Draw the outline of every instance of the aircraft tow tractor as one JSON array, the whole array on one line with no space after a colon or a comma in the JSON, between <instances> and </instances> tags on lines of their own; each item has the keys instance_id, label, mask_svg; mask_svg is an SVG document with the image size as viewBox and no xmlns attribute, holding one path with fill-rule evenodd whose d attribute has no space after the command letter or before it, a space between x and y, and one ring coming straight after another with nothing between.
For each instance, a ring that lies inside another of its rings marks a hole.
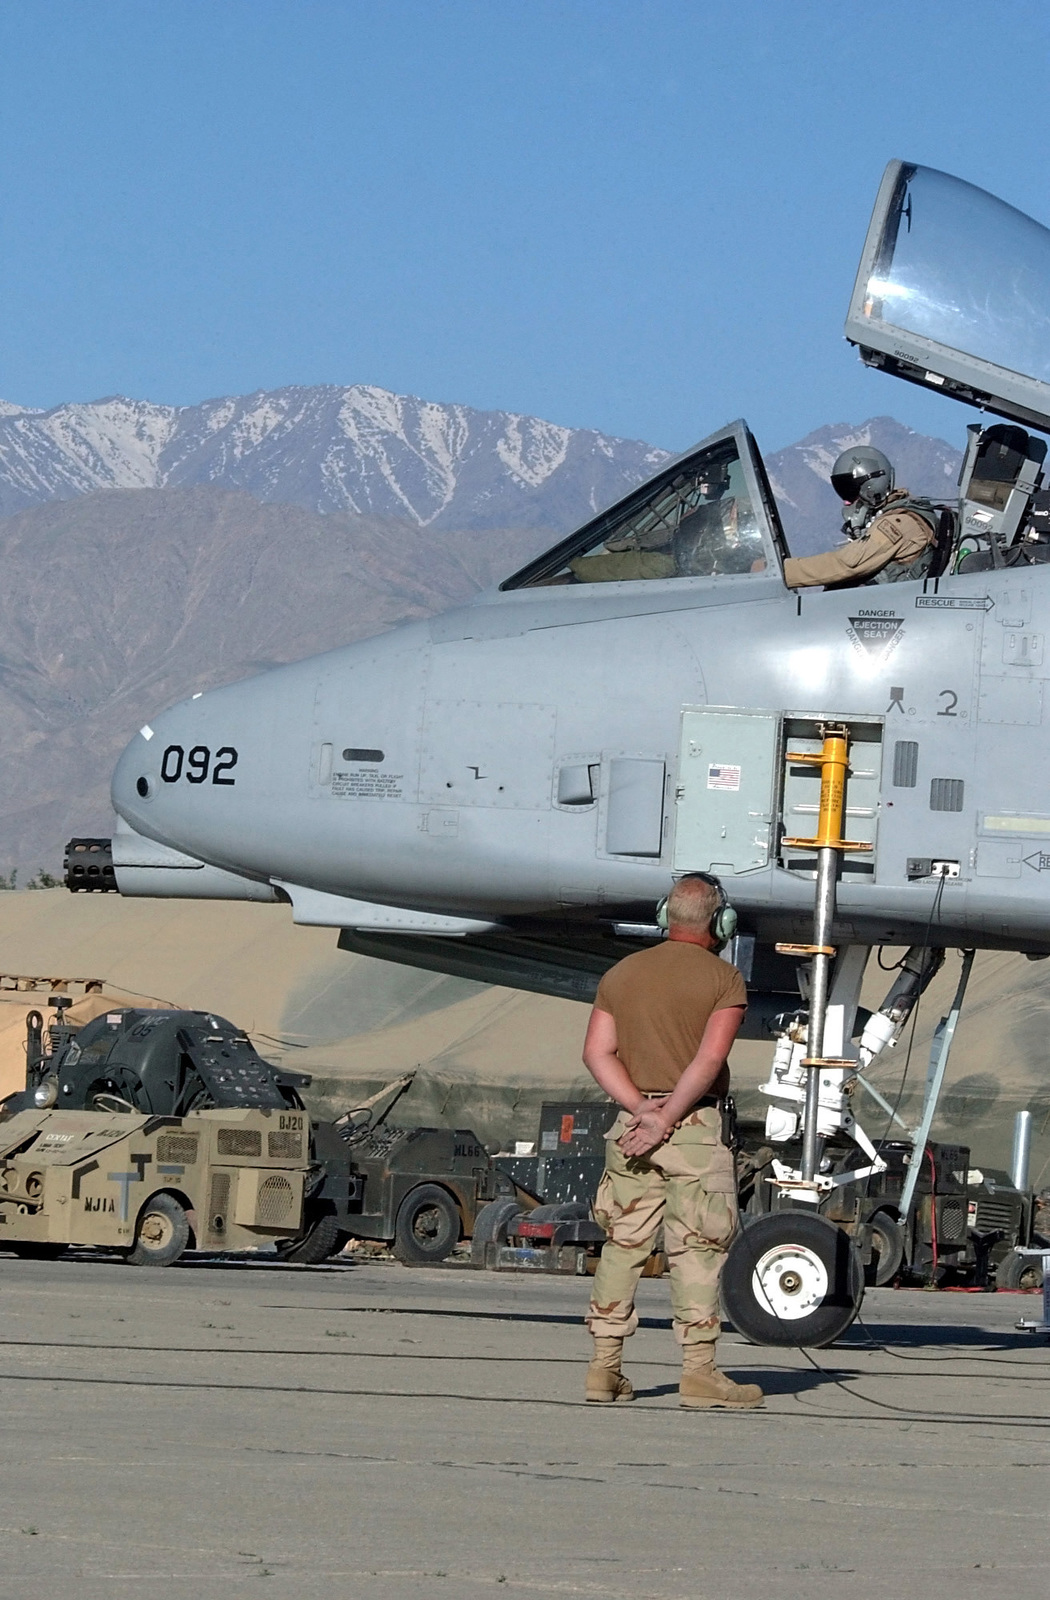
<instances>
[{"instance_id":1,"label":"aircraft tow tractor","mask_svg":"<svg viewBox=\"0 0 1050 1600\"><path fill-rule=\"evenodd\" d=\"M39 1010L27 1014L27 1088L0 1103L0 1245L21 1254L54 1254L71 1243L125 1248L129 1261L168 1265L188 1248L216 1252L239 1251L272 1244L283 1261L313 1266L341 1252L351 1238L389 1244L402 1263L437 1264L471 1233L478 1209L516 1191L472 1131L398 1126L385 1119L412 1075L400 1078L332 1122L310 1117L301 1098L310 1077L278 1068L260 1056L242 1030L210 1012L114 1007L75 1029L66 1022L69 996L52 995L53 1019L46 1031ZM167 1242L150 1254L151 1237Z\"/></svg>"}]
</instances>

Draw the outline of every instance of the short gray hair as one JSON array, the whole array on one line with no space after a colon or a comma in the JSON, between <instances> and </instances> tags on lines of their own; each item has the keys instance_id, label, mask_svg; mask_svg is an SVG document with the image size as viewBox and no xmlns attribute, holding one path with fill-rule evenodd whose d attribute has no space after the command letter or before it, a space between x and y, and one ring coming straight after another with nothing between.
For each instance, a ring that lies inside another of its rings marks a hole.
<instances>
[{"instance_id":1,"label":"short gray hair","mask_svg":"<svg viewBox=\"0 0 1050 1600\"><path fill-rule=\"evenodd\" d=\"M716 886L699 877L685 877L677 882L669 895L667 903L668 926L679 926L693 931L702 932L707 930L720 901L719 891Z\"/></svg>"}]
</instances>

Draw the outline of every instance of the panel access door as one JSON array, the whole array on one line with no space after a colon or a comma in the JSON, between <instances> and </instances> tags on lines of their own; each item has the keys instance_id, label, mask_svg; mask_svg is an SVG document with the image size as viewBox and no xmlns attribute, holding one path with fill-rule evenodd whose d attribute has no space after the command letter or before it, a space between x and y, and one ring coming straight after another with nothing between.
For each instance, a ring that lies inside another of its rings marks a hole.
<instances>
[{"instance_id":1,"label":"panel access door","mask_svg":"<svg viewBox=\"0 0 1050 1600\"><path fill-rule=\"evenodd\" d=\"M683 710L678 779L673 867L674 871L713 871L723 877L764 869L771 859L778 765L777 758L779 719L775 713L728 708L701 708Z\"/></svg>"}]
</instances>

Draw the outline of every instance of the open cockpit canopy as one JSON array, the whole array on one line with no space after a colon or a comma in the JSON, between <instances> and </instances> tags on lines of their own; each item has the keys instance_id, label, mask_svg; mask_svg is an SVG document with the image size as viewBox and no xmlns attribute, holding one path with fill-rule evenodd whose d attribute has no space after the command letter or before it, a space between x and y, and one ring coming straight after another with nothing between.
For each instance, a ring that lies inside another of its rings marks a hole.
<instances>
[{"instance_id":1,"label":"open cockpit canopy","mask_svg":"<svg viewBox=\"0 0 1050 1600\"><path fill-rule=\"evenodd\" d=\"M938 170L894 160L886 169L873 212L844 331L868 364L1006 417L1050 432L1050 230L991 194Z\"/></svg>"}]
</instances>

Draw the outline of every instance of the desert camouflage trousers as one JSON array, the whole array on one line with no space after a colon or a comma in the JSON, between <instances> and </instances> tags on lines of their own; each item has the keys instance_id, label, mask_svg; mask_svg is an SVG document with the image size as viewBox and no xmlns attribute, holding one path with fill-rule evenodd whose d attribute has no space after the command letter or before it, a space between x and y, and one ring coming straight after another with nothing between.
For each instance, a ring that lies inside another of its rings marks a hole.
<instances>
[{"instance_id":1,"label":"desert camouflage trousers","mask_svg":"<svg viewBox=\"0 0 1050 1600\"><path fill-rule=\"evenodd\" d=\"M681 1345L715 1341L720 1331L718 1284L723 1261L739 1224L733 1153L721 1142L721 1118L717 1107L704 1107L692 1113L665 1142L643 1157L626 1158L616 1141L627 1127L628 1113L622 1112L607 1134L606 1164L594 1205L594 1215L608 1235L594 1280L586 1323L594 1337L624 1337L634 1333L639 1322L634 1306L636 1287L661 1222L668 1261L675 1336Z\"/></svg>"}]
</instances>

